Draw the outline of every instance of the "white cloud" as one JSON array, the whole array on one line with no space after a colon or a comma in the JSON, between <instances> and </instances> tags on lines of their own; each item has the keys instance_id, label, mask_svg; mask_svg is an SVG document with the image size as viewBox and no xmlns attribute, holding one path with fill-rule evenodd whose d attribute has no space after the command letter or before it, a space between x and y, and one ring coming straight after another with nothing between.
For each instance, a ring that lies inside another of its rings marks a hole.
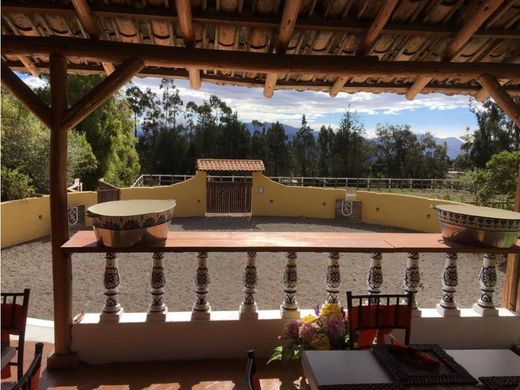
<instances>
[{"instance_id":1,"label":"white cloud","mask_svg":"<svg viewBox=\"0 0 520 390\"><path fill-rule=\"evenodd\" d=\"M199 103L213 94L217 95L231 107L239 112L241 119L245 121L256 119L269 122L278 120L293 126L299 126L301 115L305 114L309 123L315 127L322 124L327 124L327 117L333 114L342 113L349 105L352 110L362 114L374 115L379 114L396 116L410 110L425 108L432 110L448 110L460 108L468 108L469 100L468 96L448 96L440 94L419 95L415 100L409 101L403 95L399 95L387 93L377 94L362 92L354 94L341 93L334 99L324 92L308 91L304 92L279 90L275 92L273 98L268 99L263 96L261 88L252 88L221 86L209 83L203 83L201 89L197 91L191 89L187 80L177 80L176 84L180 91L181 97L185 100L193 100ZM160 79L145 78L132 80L135 84L142 88L150 88L154 91L158 91Z\"/></svg>"},{"instance_id":2,"label":"white cloud","mask_svg":"<svg viewBox=\"0 0 520 390\"><path fill-rule=\"evenodd\" d=\"M27 85L33 89L36 89L41 87L47 84L47 82L37 77L32 76L28 76L24 78L23 79L23 80Z\"/></svg>"}]
</instances>

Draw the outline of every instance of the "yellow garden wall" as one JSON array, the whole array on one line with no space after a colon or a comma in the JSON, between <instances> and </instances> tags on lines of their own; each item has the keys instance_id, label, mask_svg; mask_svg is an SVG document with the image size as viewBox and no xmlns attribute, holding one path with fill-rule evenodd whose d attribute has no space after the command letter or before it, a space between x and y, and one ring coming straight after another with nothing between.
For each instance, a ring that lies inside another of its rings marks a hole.
<instances>
[{"instance_id":1,"label":"yellow garden wall","mask_svg":"<svg viewBox=\"0 0 520 390\"><path fill-rule=\"evenodd\" d=\"M174 211L174 217L204 216L206 207L206 184L207 176L205 172L198 171L194 177L186 181L168 186L152 187L143 187L121 188L120 200L135 199L173 199L177 202Z\"/></svg>"},{"instance_id":2,"label":"yellow garden wall","mask_svg":"<svg viewBox=\"0 0 520 390\"><path fill-rule=\"evenodd\" d=\"M360 191L356 191L356 200L362 201L362 222L364 223L398 227L424 232L439 233L440 229L436 211L430 208L431 204L459 204L461 203L436 199L432 199L408 195Z\"/></svg>"},{"instance_id":3,"label":"yellow garden wall","mask_svg":"<svg viewBox=\"0 0 520 390\"><path fill-rule=\"evenodd\" d=\"M335 217L335 203L336 199L345 199L345 189L334 189L311 187L294 187L288 186L275 182L258 172L254 172L253 177L252 200L252 216L273 216L306 217L332 219Z\"/></svg>"},{"instance_id":4,"label":"yellow garden wall","mask_svg":"<svg viewBox=\"0 0 520 390\"><path fill-rule=\"evenodd\" d=\"M39 198L30 198L5 202L1 202L1 248L12 246L43 237L50 234L50 213L49 196L44 196ZM79 192L77 193L68 193L68 202L69 206L80 205L91 206L97 202L97 192ZM86 224L90 226L91 222L86 218Z\"/></svg>"}]
</instances>

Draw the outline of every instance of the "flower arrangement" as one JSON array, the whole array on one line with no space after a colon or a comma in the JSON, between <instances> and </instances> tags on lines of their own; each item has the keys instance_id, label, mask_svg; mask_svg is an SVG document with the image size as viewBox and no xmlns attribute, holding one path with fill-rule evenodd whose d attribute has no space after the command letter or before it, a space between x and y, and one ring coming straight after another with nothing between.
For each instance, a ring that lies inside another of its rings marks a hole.
<instances>
[{"instance_id":1,"label":"flower arrangement","mask_svg":"<svg viewBox=\"0 0 520 390\"><path fill-rule=\"evenodd\" d=\"M282 342L281 346L276 347L268 363L278 360L285 361L299 359L303 350L340 350L347 349L348 345L348 325L345 312L338 304L327 303L320 308L315 308L316 315L308 315L299 320L290 320L285 326L283 334L279 338Z\"/></svg>"}]
</instances>

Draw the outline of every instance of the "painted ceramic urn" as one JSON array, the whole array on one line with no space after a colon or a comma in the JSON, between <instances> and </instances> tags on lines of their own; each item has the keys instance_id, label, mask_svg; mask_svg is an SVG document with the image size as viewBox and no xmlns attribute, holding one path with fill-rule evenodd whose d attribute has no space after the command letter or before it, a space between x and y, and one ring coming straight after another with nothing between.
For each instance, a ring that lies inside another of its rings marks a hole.
<instances>
[{"instance_id":1,"label":"painted ceramic urn","mask_svg":"<svg viewBox=\"0 0 520 390\"><path fill-rule=\"evenodd\" d=\"M168 233L168 226L173 216L173 211L176 204L175 200L121 200L96 204L88 208L86 212L87 216L93 218L93 227L99 243L108 247L126 247L136 245L158 244L165 241Z\"/></svg>"},{"instance_id":2,"label":"painted ceramic urn","mask_svg":"<svg viewBox=\"0 0 520 390\"><path fill-rule=\"evenodd\" d=\"M443 205L432 205L432 208L438 211L438 215L443 238L451 241L473 245L480 245L499 248L511 248L516 242L520 233L520 213L506 210L469 205L457 204L445 204Z\"/></svg>"}]
</instances>

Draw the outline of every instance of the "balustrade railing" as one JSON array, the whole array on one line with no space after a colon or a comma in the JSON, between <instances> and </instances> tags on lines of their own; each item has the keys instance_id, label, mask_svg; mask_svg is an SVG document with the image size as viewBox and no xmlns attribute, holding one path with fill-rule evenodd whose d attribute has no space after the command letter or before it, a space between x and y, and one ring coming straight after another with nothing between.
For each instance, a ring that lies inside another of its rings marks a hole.
<instances>
[{"instance_id":1,"label":"balustrade railing","mask_svg":"<svg viewBox=\"0 0 520 390\"><path fill-rule=\"evenodd\" d=\"M148 320L166 320L167 304L164 300L166 280L163 264L165 252L195 252L197 261L194 271L194 301L191 320L209 320L211 309L209 298L211 268L210 263L211 252L246 252L242 281L244 294L242 302L237 296L237 308L240 319L258 319L258 306L255 300L258 277L256 263L261 260L261 252L285 252L285 268L280 271L280 287L285 295L280 306L281 318L300 318L300 309L298 302L298 251L321 253L328 262L324 262L324 283L323 294L325 303L340 303L340 297L350 286L341 283L340 256L352 252L364 252L371 259L367 272L367 289L369 294L378 294L384 289L383 264L385 253L402 253L407 259L403 275L403 291L413 293L412 305L416 313L420 299L419 287L421 279L419 261L421 252L439 253L440 261L444 252L444 268L439 274L439 302L436 310L443 316L455 316L460 314L456 301L458 279L457 268L457 253L484 253L482 267L477 281L481 290L472 309L484 316L498 315L493 298L497 278L496 267L496 254L510 252L520 252L518 246L508 250L456 245L442 242L438 234L409 234L361 233L357 234L323 233L318 237L313 233L288 233L222 232L214 233L209 237L201 232L171 232L165 246L158 247L120 248L127 252L152 252L152 265L150 287L151 303L148 309ZM106 302L101 313L101 321L117 321L123 310L119 297L121 282L116 252L107 250L104 280ZM93 232L78 232L62 249L71 252L103 252L108 249L96 245Z\"/></svg>"}]
</instances>

